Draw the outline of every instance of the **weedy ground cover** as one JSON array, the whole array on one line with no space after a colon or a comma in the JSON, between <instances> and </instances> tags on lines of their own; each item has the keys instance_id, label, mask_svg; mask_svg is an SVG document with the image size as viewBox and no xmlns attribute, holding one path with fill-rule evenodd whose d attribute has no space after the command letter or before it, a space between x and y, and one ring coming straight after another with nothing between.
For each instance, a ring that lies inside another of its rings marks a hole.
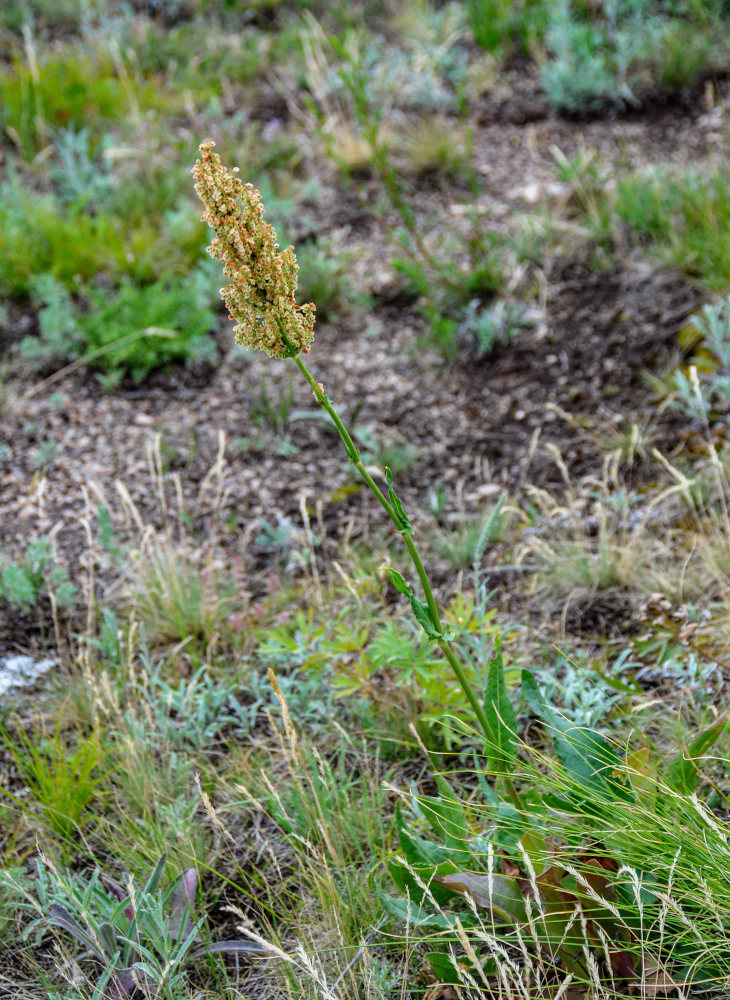
<instances>
[{"instance_id":1,"label":"weedy ground cover","mask_svg":"<svg viewBox=\"0 0 730 1000\"><path fill-rule=\"evenodd\" d=\"M535 54L542 51L541 80L546 97L553 107L568 114L587 115L615 107L640 107L644 101L695 87L723 67L727 56L726 40L715 33L726 24L727 8L714 0L667 5L645 0L589 5L566 2L557 4L535 0L510 5L499 0L471 0L467 5L470 27L479 46L504 58L512 53Z\"/></svg>"},{"instance_id":2,"label":"weedy ground cover","mask_svg":"<svg viewBox=\"0 0 730 1000\"><path fill-rule=\"evenodd\" d=\"M3 134L0 283L8 351L1 465L0 637L55 652L60 667L0 705L0 992L33 1000L157 996L178 1000L240 996L453 1000L453 996L561 1000L661 996L719 1000L728 994L727 819L728 540L726 175L712 162L678 170L640 147L647 169L614 168L561 121L541 121L546 104L572 115L619 113L683 93L703 141L722 144L727 9L719 4L374 3L241 5L205 0L138 5L65 2L3 7ZM209 143L196 173L229 284L223 294L244 343L275 355L268 363L232 345L188 172L203 135L264 194L266 229L257 195L215 164ZM647 387L618 377L635 355L598 351L589 320L612 310L607 339L668 343ZM682 298L654 303L651 284L636 310L630 282L606 299L612 276L669 265ZM519 386L534 354L551 392L537 423ZM596 293L565 330L554 319L569 302L561 276ZM538 156L536 195L513 197L525 142ZM76 409L92 380L92 409ZM550 155L554 127L566 152ZM600 123L609 140L621 119Z\"/></svg>"}]
</instances>

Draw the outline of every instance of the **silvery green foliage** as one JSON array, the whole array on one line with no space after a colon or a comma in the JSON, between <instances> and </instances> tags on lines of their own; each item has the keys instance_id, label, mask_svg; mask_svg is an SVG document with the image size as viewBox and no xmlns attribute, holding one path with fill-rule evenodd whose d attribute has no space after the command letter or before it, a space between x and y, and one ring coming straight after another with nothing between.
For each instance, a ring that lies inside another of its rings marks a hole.
<instances>
[{"instance_id":1,"label":"silvery green foliage","mask_svg":"<svg viewBox=\"0 0 730 1000\"><path fill-rule=\"evenodd\" d=\"M691 323L702 339L702 346L712 357L714 365L708 368L707 360L695 358L696 369L688 375L679 369L673 374L670 385L676 394L674 405L693 418L704 419L712 408L725 406L730 400L730 295L723 300L713 304L706 304L698 314L692 317Z\"/></svg>"},{"instance_id":2,"label":"silvery green foliage","mask_svg":"<svg viewBox=\"0 0 730 1000\"><path fill-rule=\"evenodd\" d=\"M93 148L88 128L77 129L72 125L58 132L54 140L55 157L51 164L50 174L62 200L79 209L93 201L97 206L113 188L114 184L111 174L111 159L104 153L114 145L111 136L106 136L98 146Z\"/></svg>"},{"instance_id":3,"label":"silvery green foliage","mask_svg":"<svg viewBox=\"0 0 730 1000\"><path fill-rule=\"evenodd\" d=\"M73 604L77 590L69 581L67 572L64 567L54 564L52 546L48 537L44 536L29 543L22 561L13 562L3 559L0 552L0 602L5 602L14 610L23 614L29 613L37 602L47 593L53 593L59 606L67 607Z\"/></svg>"},{"instance_id":4,"label":"silvery green foliage","mask_svg":"<svg viewBox=\"0 0 730 1000\"><path fill-rule=\"evenodd\" d=\"M191 750L204 751L227 739L241 741L251 733L259 719L270 713L278 717L280 708L265 674L253 668L236 683L223 684L201 667L191 677L168 681L163 679L160 666L154 668L138 683L137 691L149 707L157 736L179 754L179 765L183 770L188 763L185 754ZM333 699L331 687L317 674L294 671L289 674L279 673L278 680L293 717L302 722L325 722L332 717ZM278 633L261 643L257 653L258 659L268 666L291 669L297 662L297 637L282 644ZM125 714L125 726L140 740L149 739L149 715ZM316 649L316 640L309 636L301 639L301 650L311 657ZM173 806L176 810L195 809L188 800L178 799Z\"/></svg>"},{"instance_id":5,"label":"silvery green foliage","mask_svg":"<svg viewBox=\"0 0 730 1000\"><path fill-rule=\"evenodd\" d=\"M33 917L26 925L23 938L35 937L36 943L51 930L61 931L65 940L71 939L82 949L74 959L93 985L93 1000L143 996L179 1000L185 985L185 966L195 958L217 953L259 953L262 949L247 939L202 943L201 936L205 916L193 917L198 884L197 869L189 868L167 885L162 885L167 856L162 855L143 886L137 886L130 876L119 881L97 870L89 877L57 869L38 860L35 880L14 872L0 872L0 894L7 885L14 892L18 908Z\"/></svg>"},{"instance_id":6,"label":"silvery green foliage","mask_svg":"<svg viewBox=\"0 0 730 1000\"><path fill-rule=\"evenodd\" d=\"M560 662L534 671L540 692L548 703L557 706L558 712L576 727L598 728L614 708L625 699L625 694L608 686L605 681L591 668L586 656L579 650L572 659L561 657Z\"/></svg>"},{"instance_id":7,"label":"silvery green foliage","mask_svg":"<svg viewBox=\"0 0 730 1000\"><path fill-rule=\"evenodd\" d=\"M522 330L533 325L532 317L526 308L518 302L500 299L494 305L484 306L478 298L469 302L459 326L458 333L460 339L465 340L468 346L474 346L478 356L487 354L496 346L508 343Z\"/></svg>"},{"instance_id":8,"label":"silvery green foliage","mask_svg":"<svg viewBox=\"0 0 730 1000\"><path fill-rule=\"evenodd\" d=\"M0 868L0 955L4 950L5 945L9 947L13 938L12 927L18 920L21 909L20 905L24 888L28 886L29 878L24 869L19 867Z\"/></svg>"},{"instance_id":9,"label":"silvery green foliage","mask_svg":"<svg viewBox=\"0 0 730 1000\"><path fill-rule=\"evenodd\" d=\"M420 11L417 31L405 32L401 46L389 45L385 50L380 42L370 37L365 41L353 33L343 43L324 38L318 25L311 23L310 45L332 45L340 62L339 66L327 66L321 80L320 96L336 95L341 100L352 99L354 78L359 76L366 82L368 97L377 107L426 112L458 110L460 92L467 80L469 67L467 51L463 43L467 33L464 13L456 3L440 9L426 5Z\"/></svg>"},{"instance_id":10,"label":"silvery green foliage","mask_svg":"<svg viewBox=\"0 0 730 1000\"><path fill-rule=\"evenodd\" d=\"M63 283L50 274L41 274L33 281L32 296L34 304L38 309L39 336L28 336L21 341L21 351L24 356L37 362L42 365L54 361L62 362L78 355L82 350L85 342L83 334L78 325L76 311L70 293Z\"/></svg>"},{"instance_id":11,"label":"silvery green foliage","mask_svg":"<svg viewBox=\"0 0 730 1000\"><path fill-rule=\"evenodd\" d=\"M137 686L150 706L157 731L162 739L176 749L204 750L212 746L226 729L235 730L238 734L250 732L262 702L254 698L252 704L244 705L235 695L240 692L240 685L232 684L223 685L207 672L207 668L203 665L191 677L169 682L163 678L159 667L152 670Z\"/></svg>"}]
</instances>

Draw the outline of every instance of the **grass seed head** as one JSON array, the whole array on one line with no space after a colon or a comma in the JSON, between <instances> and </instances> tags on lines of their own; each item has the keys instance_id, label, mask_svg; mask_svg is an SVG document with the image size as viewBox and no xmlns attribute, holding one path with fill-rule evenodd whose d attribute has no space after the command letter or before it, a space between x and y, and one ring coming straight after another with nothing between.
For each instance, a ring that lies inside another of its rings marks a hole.
<instances>
[{"instance_id":1,"label":"grass seed head","mask_svg":"<svg viewBox=\"0 0 730 1000\"><path fill-rule=\"evenodd\" d=\"M206 209L202 217L216 234L208 250L209 255L222 263L224 275L232 281L220 291L232 319L236 320L235 334L237 342L248 348L264 350L271 357L288 357L308 351L313 337L315 306L311 302L300 307L295 300L299 266L292 246L279 253L275 229L263 220L264 209L259 191L249 183L245 184L236 176L236 172L223 166L219 156L212 151L214 143L208 139L200 145L201 158L194 165L195 188Z\"/></svg>"}]
</instances>

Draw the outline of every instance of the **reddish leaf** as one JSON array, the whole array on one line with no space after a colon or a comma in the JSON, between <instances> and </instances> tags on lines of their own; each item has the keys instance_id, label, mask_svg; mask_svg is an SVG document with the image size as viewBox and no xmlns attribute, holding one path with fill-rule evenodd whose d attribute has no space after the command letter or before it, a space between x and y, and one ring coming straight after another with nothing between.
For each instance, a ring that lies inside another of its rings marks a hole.
<instances>
[{"instance_id":1,"label":"reddish leaf","mask_svg":"<svg viewBox=\"0 0 730 1000\"><path fill-rule=\"evenodd\" d=\"M424 996L424 1000L459 1000L459 996L453 986L437 984L429 989Z\"/></svg>"},{"instance_id":2,"label":"reddish leaf","mask_svg":"<svg viewBox=\"0 0 730 1000\"><path fill-rule=\"evenodd\" d=\"M198 881L196 869L190 867L182 875L173 894L171 906L170 933L173 940L186 937L191 929L190 911L194 903Z\"/></svg>"},{"instance_id":3,"label":"reddish leaf","mask_svg":"<svg viewBox=\"0 0 730 1000\"><path fill-rule=\"evenodd\" d=\"M633 959L626 951L614 951L610 953L611 966L618 977L625 979L637 979L637 974Z\"/></svg>"}]
</instances>

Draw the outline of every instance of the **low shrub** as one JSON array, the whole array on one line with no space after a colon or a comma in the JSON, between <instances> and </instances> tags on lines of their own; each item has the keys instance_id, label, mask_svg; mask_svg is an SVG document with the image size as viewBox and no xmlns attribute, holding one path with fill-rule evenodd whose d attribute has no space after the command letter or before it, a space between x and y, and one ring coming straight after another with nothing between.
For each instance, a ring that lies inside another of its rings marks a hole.
<instances>
[{"instance_id":1,"label":"low shrub","mask_svg":"<svg viewBox=\"0 0 730 1000\"><path fill-rule=\"evenodd\" d=\"M52 593L57 604L61 607L70 607L76 598L76 587L70 582L66 568L55 562L50 538L44 536L28 544L23 558L18 561L0 558L0 600L16 612L28 614L43 597Z\"/></svg>"},{"instance_id":2,"label":"low shrub","mask_svg":"<svg viewBox=\"0 0 730 1000\"><path fill-rule=\"evenodd\" d=\"M87 290L83 307L75 305L64 285L49 275L42 276L33 286L36 302L41 306L39 314L40 337L24 338L21 347L24 354L42 364L81 358L100 369L106 386L112 387L126 376L141 382L152 370L175 360L184 360L189 363L215 362L218 350L209 334L215 324L215 315L205 267L200 267L187 276L168 275L148 285L139 286L125 280L111 295L108 290L92 286Z\"/></svg>"}]
</instances>

